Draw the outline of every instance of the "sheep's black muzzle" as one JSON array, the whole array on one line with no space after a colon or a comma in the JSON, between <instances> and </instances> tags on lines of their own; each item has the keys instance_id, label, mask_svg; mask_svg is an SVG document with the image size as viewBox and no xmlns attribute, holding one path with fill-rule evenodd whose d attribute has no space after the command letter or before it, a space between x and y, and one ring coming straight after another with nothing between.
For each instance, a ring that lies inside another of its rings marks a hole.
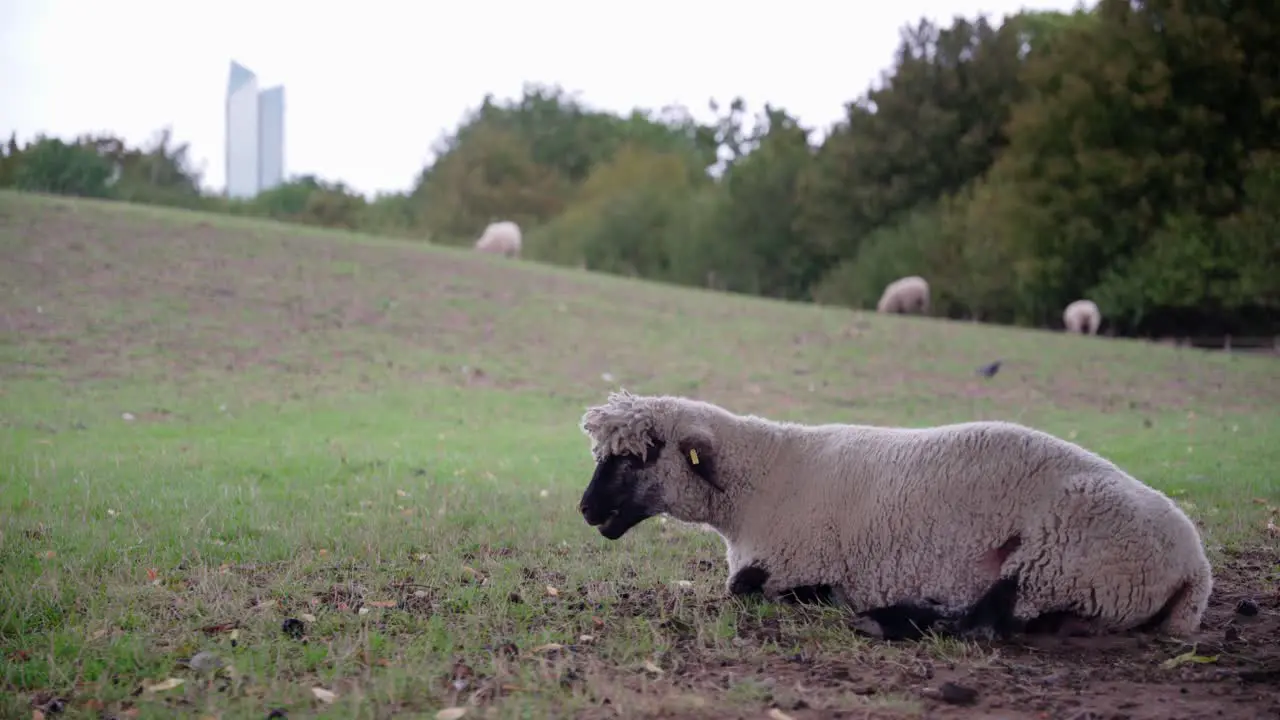
<instances>
[{"instance_id":1,"label":"sheep's black muzzle","mask_svg":"<svg viewBox=\"0 0 1280 720\"><path fill-rule=\"evenodd\" d=\"M589 526L597 527L601 535L614 541L626 534L629 530L654 514L648 505L638 495L634 474L643 461L625 456L613 456L597 464L591 480L580 501L579 509Z\"/></svg>"}]
</instances>

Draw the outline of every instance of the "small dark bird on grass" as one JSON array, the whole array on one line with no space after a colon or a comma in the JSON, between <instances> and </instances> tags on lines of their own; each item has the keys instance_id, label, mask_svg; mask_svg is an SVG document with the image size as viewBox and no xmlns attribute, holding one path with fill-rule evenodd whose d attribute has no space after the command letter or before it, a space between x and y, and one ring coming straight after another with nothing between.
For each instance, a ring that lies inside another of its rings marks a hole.
<instances>
[{"instance_id":1,"label":"small dark bird on grass","mask_svg":"<svg viewBox=\"0 0 1280 720\"><path fill-rule=\"evenodd\" d=\"M998 372L1001 366L1002 360L997 360L981 367L977 370L977 374L987 378L994 377Z\"/></svg>"}]
</instances>

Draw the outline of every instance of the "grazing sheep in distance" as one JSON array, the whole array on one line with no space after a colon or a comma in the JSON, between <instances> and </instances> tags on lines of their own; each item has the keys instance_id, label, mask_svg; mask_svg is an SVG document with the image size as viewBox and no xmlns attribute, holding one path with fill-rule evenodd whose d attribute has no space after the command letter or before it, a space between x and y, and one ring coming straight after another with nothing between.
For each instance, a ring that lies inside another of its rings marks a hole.
<instances>
[{"instance_id":1,"label":"grazing sheep in distance","mask_svg":"<svg viewBox=\"0 0 1280 720\"><path fill-rule=\"evenodd\" d=\"M522 245L522 235L520 229L516 223L509 221L502 221L489 224L481 236L475 243L475 249L484 252L501 254L507 257L519 257Z\"/></svg>"},{"instance_id":2,"label":"grazing sheep in distance","mask_svg":"<svg viewBox=\"0 0 1280 720\"><path fill-rule=\"evenodd\" d=\"M916 638L929 627L970 635L1067 630L1089 634L1138 628L1185 636L1196 629L1206 608L1213 580L1196 526L1169 498L1130 476L1106 459L1053 435L1007 422L975 422L920 429L837 424L801 425L736 414L710 403L672 396L637 396L622 390L584 413L580 428L589 438L596 467L578 507L587 523L613 541L646 519L662 513L715 530L726 542L730 594L763 593L767 600L826 600L848 606L872 635Z\"/></svg>"},{"instance_id":3,"label":"grazing sheep in distance","mask_svg":"<svg viewBox=\"0 0 1280 720\"><path fill-rule=\"evenodd\" d=\"M889 283L885 288L877 304L877 312L884 313L916 313L927 315L929 311L930 299L930 292L928 283L920 276L908 276Z\"/></svg>"},{"instance_id":4,"label":"grazing sheep in distance","mask_svg":"<svg viewBox=\"0 0 1280 720\"><path fill-rule=\"evenodd\" d=\"M1085 299L1080 299L1069 304L1064 310L1063 317L1065 327L1068 332L1095 335L1101 325L1101 314L1096 304L1092 301Z\"/></svg>"}]
</instances>

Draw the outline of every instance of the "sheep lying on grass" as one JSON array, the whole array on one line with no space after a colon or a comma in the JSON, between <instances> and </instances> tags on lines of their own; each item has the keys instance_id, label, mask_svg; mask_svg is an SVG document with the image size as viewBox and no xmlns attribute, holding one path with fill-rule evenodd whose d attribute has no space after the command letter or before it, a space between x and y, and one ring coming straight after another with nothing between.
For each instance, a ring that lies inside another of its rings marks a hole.
<instances>
[{"instance_id":1,"label":"sheep lying on grass","mask_svg":"<svg viewBox=\"0 0 1280 720\"><path fill-rule=\"evenodd\" d=\"M713 528L726 541L730 594L762 593L769 600L826 600L851 607L867 630L883 637L917 637L926 629L1005 637L1016 631L1071 630L1088 634L1138 628L1185 635L1197 629L1211 590L1211 571L1195 526L1170 499L1080 446L1032 429L1004 422L976 422L921 429L832 424L810 426L737 415L713 404L679 397L634 395L623 390L584 414L581 424L597 464L579 505L585 521L616 541L641 521L660 513Z\"/></svg>"},{"instance_id":2,"label":"sheep lying on grass","mask_svg":"<svg viewBox=\"0 0 1280 720\"><path fill-rule=\"evenodd\" d=\"M1101 315L1096 303L1086 299L1080 299L1069 304L1064 310L1063 319L1065 327L1068 332L1093 335L1097 333L1101 323Z\"/></svg>"},{"instance_id":3,"label":"sheep lying on grass","mask_svg":"<svg viewBox=\"0 0 1280 720\"><path fill-rule=\"evenodd\" d=\"M489 224L474 246L477 251L500 254L508 257L519 257L522 245L522 235L520 229L516 223L509 221L502 221Z\"/></svg>"},{"instance_id":4,"label":"sheep lying on grass","mask_svg":"<svg viewBox=\"0 0 1280 720\"><path fill-rule=\"evenodd\" d=\"M877 304L877 312L884 313L916 313L927 315L929 311L930 299L929 283L919 276L909 276L894 281L886 286Z\"/></svg>"}]
</instances>

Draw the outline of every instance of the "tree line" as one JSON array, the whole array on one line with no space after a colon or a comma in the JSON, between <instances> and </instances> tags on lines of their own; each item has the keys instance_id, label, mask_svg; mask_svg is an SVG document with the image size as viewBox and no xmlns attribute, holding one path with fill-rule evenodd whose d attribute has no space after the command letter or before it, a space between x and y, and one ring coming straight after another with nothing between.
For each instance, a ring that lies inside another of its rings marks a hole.
<instances>
[{"instance_id":1,"label":"tree line","mask_svg":"<svg viewBox=\"0 0 1280 720\"><path fill-rule=\"evenodd\" d=\"M935 314L993 322L1058 328L1065 305L1082 296L1096 301L1116 334L1280 333L1280 14L1280 5L1256 0L1102 0L1090 10L1019 13L998 22L957 17L946 27L924 20L903 29L890 69L853 101L821 140L784 109L769 104L751 114L742 100L711 107L716 120L698 123L684 107L616 114L595 110L557 86L527 86L519 99L499 101L489 96L435 146L435 158L407 192L367 199L339 183L301 176L246 202L205 195L181 145L163 131L148 147L132 149L111 137L39 138L21 149L12 139L0 155L0 186L183 206L426 239L440 244L469 245L492 219L513 219L524 228L526 258L738 293L871 309L886 283L905 275L922 274L933 287Z\"/></svg>"}]
</instances>

